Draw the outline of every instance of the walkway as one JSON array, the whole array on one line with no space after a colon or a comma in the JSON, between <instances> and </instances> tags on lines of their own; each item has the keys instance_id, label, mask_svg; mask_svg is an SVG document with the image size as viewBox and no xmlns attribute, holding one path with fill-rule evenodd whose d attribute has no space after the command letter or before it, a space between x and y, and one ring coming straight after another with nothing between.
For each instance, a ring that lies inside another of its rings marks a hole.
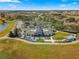
<instances>
[{"instance_id":1,"label":"walkway","mask_svg":"<svg viewBox=\"0 0 79 59\"><path fill-rule=\"evenodd\" d=\"M74 41L69 43L46 43L34 42L29 41L18 38L10 38L6 36L1 38L0 39L11 39L9 40L13 39L11 40L16 40L24 42L30 44L37 44L40 45L38 44L47 45L67 45L72 44L79 43L79 40Z\"/></svg>"}]
</instances>

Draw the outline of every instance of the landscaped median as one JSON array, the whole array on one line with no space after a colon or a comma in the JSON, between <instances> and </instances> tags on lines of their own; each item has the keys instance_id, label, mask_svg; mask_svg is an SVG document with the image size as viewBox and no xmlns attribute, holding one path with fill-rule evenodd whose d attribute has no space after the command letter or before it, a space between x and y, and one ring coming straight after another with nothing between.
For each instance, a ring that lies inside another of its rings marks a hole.
<instances>
[{"instance_id":1,"label":"landscaped median","mask_svg":"<svg viewBox=\"0 0 79 59\"><path fill-rule=\"evenodd\" d=\"M54 36L52 37L56 40L63 40L66 36L70 36L71 34L70 33L62 32L56 32Z\"/></svg>"},{"instance_id":2,"label":"landscaped median","mask_svg":"<svg viewBox=\"0 0 79 59\"><path fill-rule=\"evenodd\" d=\"M8 26L6 29L1 32L0 33L0 37L2 37L9 33L12 29L14 27L15 21L11 21L13 22L7 22Z\"/></svg>"}]
</instances>

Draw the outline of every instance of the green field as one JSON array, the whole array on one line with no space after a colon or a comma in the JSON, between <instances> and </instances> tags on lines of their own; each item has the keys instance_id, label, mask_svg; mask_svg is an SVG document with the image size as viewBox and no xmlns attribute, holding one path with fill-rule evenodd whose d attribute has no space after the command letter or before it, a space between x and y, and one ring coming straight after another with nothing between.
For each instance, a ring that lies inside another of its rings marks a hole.
<instances>
[{"instance_id":1,"label":"green field","mask_svg":"<svg viewBox=\"0 0 79 59\"><path fill-rule=\"evenodd\" d=\"M13 56L5 52L0 52L0 59L14 59Z\"/></svg>"},{"instance_id":2,"label":"green field","mask_svg":"<svg viewBox=\"0 0 79 59\"><path fill-rule=\"evenodd\" d=\"M61 45L35 45L29 44L22 42L13 40L9 39L11 40L6 39L4 40L0 40L0 59L79 59L79 42L78 44L68 45L63 46L65 45L63 45L59 46Z\"/></svg>"},{"instance_id":3,"label":"green field","mask_svg":"<svg viewBox=\"0 0 79 59\"><path fill-rule=\"evenodd\" d=\"M44 42L44 39L40 38L36 39L36 42Z\"/></svg>"},{"instance_id":4,"label":"green field","mask_svg":"<svg viewBox=\"0 0 79 59\"><path fill-rule=\"evenodd\" d=\"M64 32L56 32L54 36L52 37L56 40L60 40L65 39L63 38L70 35L71 34Z\"/></svg>"}]
</instances>

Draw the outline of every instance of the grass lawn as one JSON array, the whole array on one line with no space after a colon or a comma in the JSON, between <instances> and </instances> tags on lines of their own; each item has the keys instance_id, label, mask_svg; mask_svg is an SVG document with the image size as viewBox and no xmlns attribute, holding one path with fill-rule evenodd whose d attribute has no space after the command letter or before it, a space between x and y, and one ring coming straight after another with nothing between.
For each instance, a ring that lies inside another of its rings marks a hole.
<instances>
[{"instance_id":1,"label":"grass lawn","mask_svg":"<svg viewBox=\"0 0 79 59\"><path fill-rule=\"evenodd\" d=\"M56 40L60 40L64 39L65 36L69 36L71 34L64 32L56 32L54 36L52 37Z\"/></svg>"},{"instance_id":2,"label":"grass lawn","mask_svg":"<svg viewBox=\"0 0 79 59\"><path fill-rule=\"evenodd\" d=\"M1 24L2 24L1 20L0 23Z\"/></svg>"},{"instance_id":3,"label":"grass lawn","mask_svg":"<svg viewBox=\"0 0 79 59\"><path fill-rule=\"evenodd\" d=\"M67 16L70 17L74 17L74 18L79 20L79 16Z\"/></svg>"},{"instance_id":4,"label":"grass lawn","mask_svg":"<svg viewBox=\"0 0 79 59\"><path fill-rule=\"evenodd\" d=\"M44 39L40 38L36 39L36 42L44 42Z\"/></svg>"},{"instance_id":5,"label":"grass lawn","mask_svg":"<svg viewBox=\"0 0 79 59\"><path fill-rule=\"evenodd\" d=\"M1 52L0 55L0 59L13 59L13 56L12 55L5 52Z\"/></svg>"},{"instance_id":6,"label":"grass lawn","mask_svg":"<svg viewBox=\"0 0 79 59\"><path fill-rule=\"evenodd\" d=\"M63 46L61 45L35 45L29 44L22 42L13 40L9 40L5 39L6 40L0 40L0 57L1 55L0 59L6 59L4 58L9 59L79 59L79 51L78 53L79 49L79 42L78 44L68 45ZM2 57L3 56L5 57Z\"/></svg>"},{"instance_id":7,"label":"grass lawn","mask_svg":"<svg viewBox=\"0 0 79 59\"><path fill-rule=\"evenodd\" d=\"M10 30L14 27L15 21L13 22L7 22L8 24L8 26L4 31L0 32L0 37L4 36L9 33Z\"/></svg>"}]
</instances>

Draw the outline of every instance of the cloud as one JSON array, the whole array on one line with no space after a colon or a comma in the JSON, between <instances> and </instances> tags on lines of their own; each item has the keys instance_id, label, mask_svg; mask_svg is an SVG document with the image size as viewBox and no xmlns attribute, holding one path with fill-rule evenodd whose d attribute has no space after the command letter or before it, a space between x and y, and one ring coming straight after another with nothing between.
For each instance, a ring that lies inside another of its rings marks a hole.
<instances>
[{"instance_id":1,"label":"cloud","mask_svg":"<svg viewBox=\"0 0 79 59\"><path fill-rule=\"evenodd\" d=\"M78 3L76 2L72 2L72 4L76 5Z\"/></svg>"},{"instance_id":2,"label":"cloud","mask_svg":"<svg viewBox=\"0 0 79 59\"><path fill-rule=\"evenodd\" d=\"M77 6L79 4L77 2L73 2L69 4L67 5L69 6Z\"/></svg>"},{"instance_id":3,"label":"cloud","mask_svg":"<svg viewBox=\"0 0 79 59\"><path fill-rule=\"evenodd\" d=\"M16 5L10 4L9 7L14 8L16 8Z\"/></svg>"},{"instance_id":4,"label":"cloud","mask_svg":"<svg viewBox=\"0 0 79 59\"><path fill-rule=\"evenodd\" d=\"M68 0L63 0L61 1L66 2Z\"/></svg>"},{"instance_id":5,"label":"cloud","mask_svg":"<svg viewBox=\"0 0 79 59\"><path fill-rule=\"evenodd\" d=\"M59 6L64 7L66 6L66 4L62 4Z\"/></svg>"},{"instance_id":6,"label":"cloud","mask_svg":"<svg viewBox=\"0 0 79 59\"><path fill-rule=\"evenodd\" d=\"M0 0L0 2L21 2L18 0Z\"/></svg>"},{"instance_id":7,"label":"cloud","mask_svg":"<svg viewBox=\"0 0 79 59\"><path fill-rule=\"evenodd\" d=\"M28 1L30 0L26 0L24 1Z\"/></svg>"}]
</instances>

